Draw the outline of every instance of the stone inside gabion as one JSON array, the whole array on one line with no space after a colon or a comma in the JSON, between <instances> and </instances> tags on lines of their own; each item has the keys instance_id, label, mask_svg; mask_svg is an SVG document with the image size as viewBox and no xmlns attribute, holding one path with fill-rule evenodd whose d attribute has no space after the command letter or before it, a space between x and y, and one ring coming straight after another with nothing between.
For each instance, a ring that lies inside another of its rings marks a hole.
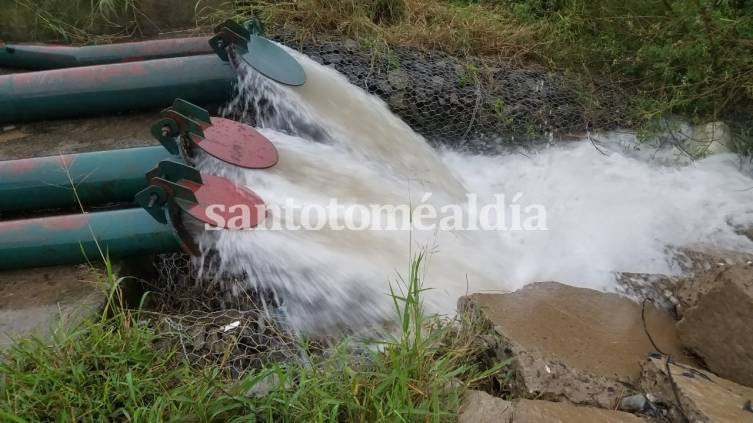
<instances>
[{"instance_id":1,"label":"stone inside gabion","mask_svg":"<svg viewBox=\"0 0 753 423\"><path fill-rule=\"evenodd\" d=\"M507 145L539 141L558 136L582 134L591 129L609 130L626 124L624 101L613 86L591 81L588 85L541 70L518 67L489 58L471 57L458 57L439 51L398 46L379 49L368 48L348 39L311 40L299 41L284 35L278 35L275 39L305 54L323 65L332 67L347 77L351 83L384 100L393 112L434 145L444 145L476 152L494 152Z\"/></svg>"},{"instance_id":2,"label":"stone inside gabion","mask_svg":"<svg viewBox=\"0 0 753 423\"><path fill-rule=\"evenodd\" d=\"M269 292L249 288L246 283L247 275L235 275L219 271L215 255L209 253L202 260L182 253L156 255L154 266L158 273L156 282L153 287L154 294L158 296L160 309L167 313L176 314L200 311L233 310L248 310L273 309L278 306L276 298Z\"/></svg>"}]
</instances>

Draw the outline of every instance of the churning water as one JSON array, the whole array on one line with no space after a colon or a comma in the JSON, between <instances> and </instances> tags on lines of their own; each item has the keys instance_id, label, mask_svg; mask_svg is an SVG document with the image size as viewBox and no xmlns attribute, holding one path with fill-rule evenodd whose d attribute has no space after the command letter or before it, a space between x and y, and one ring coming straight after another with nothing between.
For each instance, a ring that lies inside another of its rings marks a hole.
<instances>
[{"instance_id":1,"label":"churning water","mask_svg":"<svg viewBox=\"0 0 753 423\"><path fill-rule=\"evenodd\" d=\"M457 298L467 292L513 290L529 282L550 280L607 290L615 288L614 272L677 273L665 247L700 245L753 252L753 242L735 233L730 223L753 224L753 180L735 155L719 155L690 164L665 166L625 153L615 135L607 137L601 153L587 141L559 144L534 153L479 156L450 151L436 151L391 112L383 102L352 85L342 75L295 52L307 75L307 83L301 87L282 87L245 68L240 95L230 106L235 112L252 109L259 128L279 148L280 162L271 169L247 171L233 168L206 156L199 165L203 172L224 175L255 190L269 205L282 205L291 198L298 205L326 205L334 198L340 204L419 205L427 192L433 193L426 204L465 204L465 193L477 193L479 207L495 202L494 194L505 194L509 204L516 193L524 194L517 202L523 208L534 203L545 207L547 231L400 231L356 230L204 231L199 237L202 248L218 250L223 271L248 274L248 286L275 291L289 324L300 330L362 329L393 318L389 287L408 272L411 255L423 248L429 255L424 271L425 305L430 312L453 313Z\"/></svg>"}]
</instances>

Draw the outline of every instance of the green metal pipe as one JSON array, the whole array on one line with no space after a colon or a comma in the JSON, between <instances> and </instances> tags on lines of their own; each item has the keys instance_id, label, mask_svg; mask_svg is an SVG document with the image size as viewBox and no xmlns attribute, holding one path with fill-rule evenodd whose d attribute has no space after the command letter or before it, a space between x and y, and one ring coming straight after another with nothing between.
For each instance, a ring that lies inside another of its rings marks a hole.
<instances>
[{"instance_id":1,"label":"green metal pipe","mask_svg":"<svg viewBox=\"0 0 753 423\"><path fill-rule=\"evenodd\" d=\"M159 224L142 208L129 209L85 214L79 214L0 222L0 270L17 268L92 262L102 262L102 256L117 258L180 251L180 244L170 225Z\"/></svg>"},{"instance_id":2,"label":"green metal pipe","mask_svg":"<svg viewBox=\"0 0 753 423\"><path fill-rule=\"evenodd\" d=\"M0 162L0 216L12 212L73 207L80 205L84 207L114 203L132 202L136 193L147 186L146 173L155 167L160 161L174 157L161 146L143 147L5 161Z\"/></svg>"},{"instance_id":3,"label":"green metal pipe","mask_svg":"<svg viewBox=\"0 0 753 423\"><path fill-rule=\"evenodd\" d=\"M230 64L213 55L205 55L83 67L13 74L0 76L0 123L8 123L120 112L132 110L145 110L169 107L175 98L181 98L192 103L201 104L224 102L230 97L236 76Z\"/></svg>"},{"instance_id":4,"label":"green metal pipe","mask_svg":"<svg viewBox=\"0 0 753 423\"><path fill-rule=\"evenodd\" d=\"M53 69L114 63L118 63L207 54L213 53L208 37L190 37L186 38L167 39L78 47L47 45L21 44L6 44L0 47L0 67L33 70Z\"/></svg>"}]
</instances>

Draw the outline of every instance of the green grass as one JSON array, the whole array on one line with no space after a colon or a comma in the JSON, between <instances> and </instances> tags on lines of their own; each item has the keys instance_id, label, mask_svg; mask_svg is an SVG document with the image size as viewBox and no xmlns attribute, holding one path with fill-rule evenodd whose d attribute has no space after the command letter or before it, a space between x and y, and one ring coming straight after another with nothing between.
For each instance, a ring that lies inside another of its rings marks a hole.
<instances>
[{"instance_id":1,"label":"green grass","mask_svg":"<svg viewBox=\"0 0 753 423\"><path fill-rule=\"evenodd\" d=\"M738 127L750 127L753 122L753 57L753 5L739 0L395 0L298 0L282 2L267 0L229 0L214 8L199 0L193 2L194 20L188 25L201 24L208 28L226 18L244 19L253 15L260 16L272 31L284 30L300 38L329 34L350 36L378 49L394 44L440 49L459 55L481 56L519 64L544 66L576 81L580 91L608 90L626 97L628 117L614 115L616 123L639 127L667 115L678 114L696 121L727 120ZM15 10L26 11L23 18L4 20L14 27L25 21L33 24L30 36L37 39L44 34L76 42L99 42L134 33L140 15L138 2L134 0L44 0L40 2L13 0ZM9 11L0 11L0 18Z\"/></svg>"},{"instance_id":2,"label":"green grass","mask_svg":"<svg viewBox=\"0 0 753 423\"><path fill-rule=\"evenodd\" d=\"M32 40L59 41L77 44L98 43L106 43L132 36L138 33L137 20L138 13L137 0L11 0L0 11L0 18L4 24L0 32L0 39L10 39L16 41Z\"/></svg>"},{"instance_id":3,"label":"green grass","mask_svg":"<svg viewBox=\"0 0 753 423\"><path fill-rule=\"evenodd\" d=\"M221 368L195 368L185 361L173 341L157 332L145 313L121 308L115 281L109 276L111 299L109 307L98 320L86 322L76 329L61 328L51 340L29 339L21 341L4 353L0 365L0 420L17 422L46 421L135 421L139 422L176 421L202 422L251 421L391 422L398 421L433 422L454 421L463 391L469 387L483 386L502 369L503 364L484 367L477 335L482 328L476 318L466 317L455 320L426 316L421 305L423 256L419 255L413 260L407 279L397 282L393 297L400 329L394 337L368 345L366 353L352 354L349 340L343 340L327 355L310 353L306 359L296 363L271 363L266 367L231 380ZM267 395L247 395L251 390L259 388L267 384ZM301 351L308 351L302 340Z\"/></svg>"},{"instance_id":4,"label":"green grass","mask_svg":"<svg viewBox=\"0 0 753 423\"><path fill-rule=\"evenodd\" d=\"M585 86L592 85L627 93L629 120L636 127L666 115L679 113L694 120L731 119L744 124L750 124L753 100L753 6L736 0L455 0L372 0L357 2L349 0L301 0L283 3L255 0L235 5L230 15L239 18L256 14L272 25L293 31L302 37L325 33L343 34L387 43L441 49L460 55L480 55L523 64L538 64L567 75Z\"/></svg>"}]
</instances>

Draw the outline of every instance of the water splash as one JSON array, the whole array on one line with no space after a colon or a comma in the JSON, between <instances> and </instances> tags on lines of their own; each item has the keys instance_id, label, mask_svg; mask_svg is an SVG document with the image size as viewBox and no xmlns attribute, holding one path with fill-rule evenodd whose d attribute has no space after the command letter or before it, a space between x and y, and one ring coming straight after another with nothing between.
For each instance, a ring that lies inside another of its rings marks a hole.
<instances>
[{"instance_id":1,"label":"water splash","mask_svg":"<svg viewBox=\"0 0 753 423\"><path fill-rule=\"evenodd\" d=\"M524 155L476 156L450 151L434 151L378 99L349 84L343 76L295 52L309 79L303 87L281 87L245 68L241 95L229 106L230 112L244 112L280 150L280 163L271 170L242 171L206 156L198 165L203 172L224 175L252 188L269 204L283 205L289 198L300 204L326 205L334 197L342 204L417 204L425 192L433 192L430 202L436 205L462 201L465 193L477 193L480 205L492 202L495 194L523 192L522 204L540 204L546 207L548 231L329 231L207 231L198 236L202 248L218 250L223 271L248 274L248 285L273 289L281 300L289 324L303 331L363 328L381 324L393 318L388 284L408 269L411 252L423 247L431 251L425 277L427 309L452 314L458 297L470 291L507 291L535 281L549 280L602 289L614 289L614 272L677 273L665 247L701 244L753 252L753 242L735 233L728 221L753 225L753 182L734 155L719 155L690 164L666 166L624 153L624 139L599 151L587 142L572 142Z\"/></svg>"}]
</instances>

